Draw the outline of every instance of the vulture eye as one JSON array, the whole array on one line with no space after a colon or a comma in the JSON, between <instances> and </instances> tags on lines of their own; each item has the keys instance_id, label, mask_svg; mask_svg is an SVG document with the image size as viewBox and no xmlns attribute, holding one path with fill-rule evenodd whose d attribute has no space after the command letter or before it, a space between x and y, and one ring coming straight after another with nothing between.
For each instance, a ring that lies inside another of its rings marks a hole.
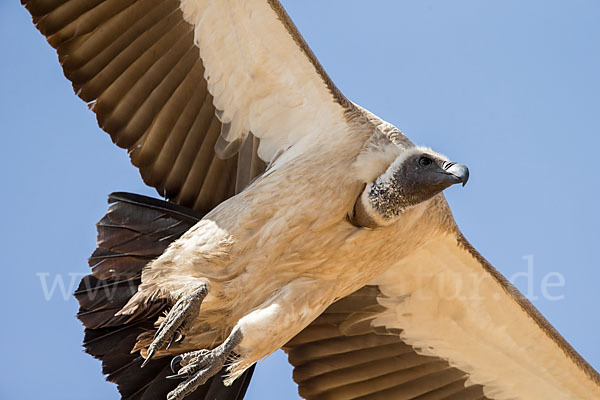
<instances>
[{"instance_id":1,"label":"vulture eye","mask_svg":"<svg viewBox=\"0 0 600 400\"><path fill-rule=\"evenodd\" d=\"M432 162L432 160L428 157L427 157L424 156L419 159L419 165L424 166L429 166Z\"/></svg>"}]
</instances>

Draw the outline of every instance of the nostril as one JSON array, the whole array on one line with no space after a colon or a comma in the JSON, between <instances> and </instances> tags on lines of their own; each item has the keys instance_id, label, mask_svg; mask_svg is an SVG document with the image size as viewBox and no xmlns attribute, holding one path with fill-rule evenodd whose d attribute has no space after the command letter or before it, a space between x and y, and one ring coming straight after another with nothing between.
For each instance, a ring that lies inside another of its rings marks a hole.
<instances>
[{"instance_id":1,"label":"nostril","mask_svg":"<svg viewBox=\"0 0 600 400\"><path fill-rule=\"evenodd\" d=\"M447 170L451 167L457 163L451 162L445 162L445 163L443 167L444 170Z\"/></svg>"}]
</instances>

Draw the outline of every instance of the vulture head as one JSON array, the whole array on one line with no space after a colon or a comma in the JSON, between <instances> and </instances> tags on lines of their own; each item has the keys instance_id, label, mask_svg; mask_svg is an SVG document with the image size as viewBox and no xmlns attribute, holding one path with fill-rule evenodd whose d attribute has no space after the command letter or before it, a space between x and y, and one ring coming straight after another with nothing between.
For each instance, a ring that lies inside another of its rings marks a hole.
<instances>
[{"instance_id":1,"label":"vulture head","mask_svg":"<svg viewBox=\"0 0 600 400\"><path fill-rule=\"evenodd\" d=\"M452 185L460 183L464 186L467 182L469 177L469 169L464 165L455 163L450 161L444 156L424 147L414 147L404 152L395 159L383 174L378 177L375 181L368 183L356 202L351 220L355 225L363 227L374 228L388 225L395 221L406 210L430 199Z\"/></svg>"}]
</instances>

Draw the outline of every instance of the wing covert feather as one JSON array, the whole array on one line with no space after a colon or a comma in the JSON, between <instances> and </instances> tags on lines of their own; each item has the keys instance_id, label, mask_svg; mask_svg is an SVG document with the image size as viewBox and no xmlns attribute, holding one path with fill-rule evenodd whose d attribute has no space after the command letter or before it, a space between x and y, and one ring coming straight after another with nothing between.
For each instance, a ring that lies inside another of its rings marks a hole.
<instances>
[{"instance_id":1,"label":"wing covert feather","mask_svg":"<svg viewBox=\"0 0 600 400\"><path fill-rule=\"evenodd\" d=\"M383 295L378 302L388 309L374 321L388 328L402 329L401 337L408 344L418 349L420 354L439 357L469 374L471 382L483 385L485 394L493 399L573 399L592 399L600 397L600 377L520 292L475 250L455 226L450 232L442 232L417 251L393 267L376 280Z\"/></svg>"}]
</instances>

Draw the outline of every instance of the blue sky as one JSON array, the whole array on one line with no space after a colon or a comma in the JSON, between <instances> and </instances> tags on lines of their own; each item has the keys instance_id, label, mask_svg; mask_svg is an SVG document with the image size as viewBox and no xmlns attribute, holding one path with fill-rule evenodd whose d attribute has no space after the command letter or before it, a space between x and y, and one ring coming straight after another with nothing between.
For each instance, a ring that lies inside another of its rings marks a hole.
<instances>
[{"instance_id":1,"label":"blue sky","mask_svg":"<svg viewBox=\"0 0 600 400\"><path fill-rule=\"evenodd\" d=\"M387 1L286 1L284 5L343 94L401 128L414 142L431 147L470 167L471 179L465 188L452 188L446 192L457 222L467 237L506 277L520 276L514 282L568 340L598 370L600 366L598 291L600 264L598 256L600 216L598 205L599 186L597 150L600 145L600 3L596 1L511 0L503 1ZM0 2L0 111L2 194L0 213L0 264L3 268L1 349L0 398L117 399L115 386L102 380L100 363L81 351L82 329L75 317L77 303L69 294L77 278L88 271L86 260L95 247L95 223L106 211L106 194L119 190L155 195L153 190L145 187L123 150L117 149L97 126L94 116L74 94L60 69L56 55L33 26L27 12L14 0ZM297 395L284 355L277 354L261 364L249 391L248 399L291 398ZM43 282L49 291L58 276L65 283L65 297L58 285L47 301ZM562 285L542 288L544 281Z\"/></svg>"}]
</instances>

